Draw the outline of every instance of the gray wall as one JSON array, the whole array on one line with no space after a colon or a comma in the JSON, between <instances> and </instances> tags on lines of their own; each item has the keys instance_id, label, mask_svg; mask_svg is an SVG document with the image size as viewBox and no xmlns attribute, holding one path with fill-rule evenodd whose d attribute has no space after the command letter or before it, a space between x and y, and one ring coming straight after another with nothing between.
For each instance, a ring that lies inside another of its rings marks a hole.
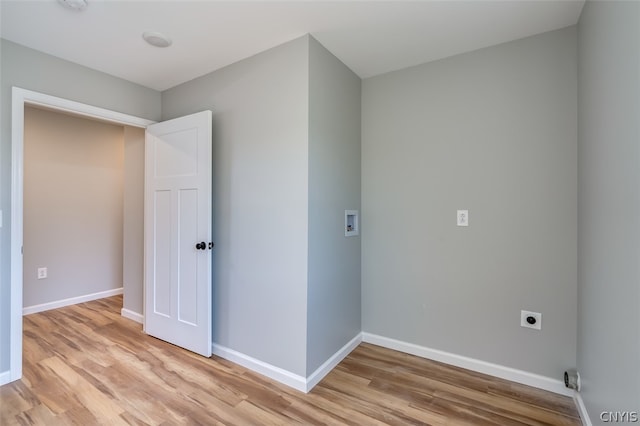
<instances>
[{"instance_id":1,"label":"gray wall","mask_svg":"<svg viewBox=\"0 0 640 426\"><path fill-rule=\"evenodd\" d=\"M640 255L640 2L588 2L584 7L578 26L579 59L578 132L579 196L578 283L578 363L583 385L582 396L594 424L601 424L600 411L640 411L640 270L638 266Z\"/></svg>"},{"instance_id":2,"label":"gray wall","mask_svg":"<svg viewBox=\"0 0 640 426\"><path fill-rule=\"evenodd\" d=\"M23 305L26 307L123 287L124 291L124 308L142 315L143 275L144 153L145 129L119 126L30 107L25 109L24 234L24 284ZM50 276L45 280L37 280L37 267L48 266Z\"/></svg>"},{"instance_id":3,"label":"gray wall","mask_svg":"<svg viewBox=\"0 0 640 426\"><path fill-rule=\"evenodd\" d=\"M10 252L11 144L11 87L15 86L106 108L144 118L155 120L160 119L160 94L153 90L35 51L0 38L0 197L0 207L3 212L4 220L0 235L0 372L9 369L10 287Z\"/></svg>"},{"instance_id":4,"label":"gray wall","mask_svg":"<svg viewBox=\"0 0 640 426\"><path fill-rule=\"evenodd\" d=\"M361 331L360 254L360 237L344 237L344 209L360 210L360 123L361 79L350 70L314 39L310 37L309 54L309 222L307 328L307 376L313 372L331 356Z\"/></svg>"},{"instance_id":5,"label":"gray wall","mask_svg":"<svg viewBox=\"0 0 640 426\"><path fill-rule=\"evenodd\" d=\"M307 268L308 224L308 37L305 36L161 93L164 120L207 109L213 110L213 215L214 219L213 334L214 342L302 376L306 373Z\"/></svg>"},{"instance_id":6,"label":"gray wall","mask_svg":"<svg viewBox=\"0 0 640 426\"><path fill-rule=\"evenodd\" d=\"M362 252L363 331L559 379L565 369L576 363L576 224L577 184L576 29L571 27L364 80L362 90L362 208L365 213ZM520 328L520 309L542 312L542 331ZM456 209L469 209L470 227L456 227Z\"/></svg>"},{"instance_id":7,"label":"gray wall","mask_svg":"<svg viewBox=\"0 0 640 426\"><path fill-rule=\"evenodd\" d=\"M45 110L28 107L25 111L24 142L24 207L23 306L28 307L115 289L122 287L122 250L124 155L124 127ZM37 279L38 267L45 267L49 270L47 279Z\"/></svg>"},{"instance_id":8,"label":"gray wall","mask_svg":"<svg viewBox=\"0 0 640 426\"><path fill-rule=\"evenodd\" d=\"M123 207L124 211L123 234L123 308L138 314L143 314L144 246L144 155L145 129L124 126L124 198Z\"/></svg>"}]
</instances>

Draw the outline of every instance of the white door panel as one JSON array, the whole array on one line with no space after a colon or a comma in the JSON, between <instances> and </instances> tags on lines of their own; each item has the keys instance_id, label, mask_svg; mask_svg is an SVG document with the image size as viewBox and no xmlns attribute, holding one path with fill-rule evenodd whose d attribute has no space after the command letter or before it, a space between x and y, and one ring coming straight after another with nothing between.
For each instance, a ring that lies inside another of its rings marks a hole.
<instances>
[{"instance_id":1,"label":"white door panel","mask_svg":"<svg viewBox=\"0 0 640 426\"><path fill-rule=\"evenodd\" d=\"M147 127L145 155L145 331L151 335L208 357L211 353L211 225L211 111L199 113L152 125Z\"/></svg>"}]
</instances>

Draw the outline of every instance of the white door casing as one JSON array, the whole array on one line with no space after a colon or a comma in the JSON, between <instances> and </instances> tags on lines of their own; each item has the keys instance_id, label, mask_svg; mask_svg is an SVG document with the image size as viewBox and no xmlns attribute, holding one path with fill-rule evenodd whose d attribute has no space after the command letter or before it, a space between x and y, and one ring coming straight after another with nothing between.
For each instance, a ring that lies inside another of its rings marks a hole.
<instances>
[{"instance_id":1,"label":"white door casing","mask_svg":"<svg viewBox=\"0 0 640 426\"><path fill-rule=\"evenodd\" d=\"M195 114L147 126L145 146L145 205L144 209L145 245L145 296L144 325L146 333L207 357L211 356L211 262L212 136L212 111L205 111Z\"/></svg>"},{"instance_id":2,"label":"white door casing","mask_svg":"<svg viewBox=\"0 0 640 426\"><path fill-rule=\"evenodd\" d=\"M0 371L0 385L20 379L22 375L22 327L23 305L22 299L23 287L23 258L22 254L23 236L23 181L24 109L25 105L40 106L59 111L121 125L144 128L155 122L150 120L70 100L12 86L11 129L12 150L11 169L11 218L10 222L11 242L10 292L9 349L9 371Z\"/></svg>"}]
</instances>

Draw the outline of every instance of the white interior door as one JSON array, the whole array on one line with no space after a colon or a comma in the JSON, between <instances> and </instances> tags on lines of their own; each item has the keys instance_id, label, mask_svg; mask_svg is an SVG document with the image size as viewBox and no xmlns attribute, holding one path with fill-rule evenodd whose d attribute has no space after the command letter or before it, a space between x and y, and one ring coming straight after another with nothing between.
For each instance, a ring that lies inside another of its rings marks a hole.
<instances>
[{"instance_id":1,"label":"white interior door","mask_svg":"<svg viewBox=\"0 0 640 426\"><path fill-rule=\"evenodd\" d=\"M146 135L145 160L145 295L144 325L146 333L207 357L211 356L211 244L212 124L212 111L205 111L187 116L147 126Z\"/></svg>"}]
</instances>

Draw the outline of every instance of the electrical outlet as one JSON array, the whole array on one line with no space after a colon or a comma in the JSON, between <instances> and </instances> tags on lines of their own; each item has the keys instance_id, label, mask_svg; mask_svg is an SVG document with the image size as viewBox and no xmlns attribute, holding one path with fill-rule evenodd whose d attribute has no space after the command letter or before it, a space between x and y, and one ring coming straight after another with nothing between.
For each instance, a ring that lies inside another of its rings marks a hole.
<instances>
[{"instance_id":1,"label":"electrical outlet","mask_svg":"<svg viewBox=\"0 0 640 426\"><path fill-rule=\"evenodd\" d=\"M468 210L457 210L457 226L469 226L469 214Z\"/></svg>"},{"instance_id":2,"label":"electrical outlet","mask_svg":"<svg viewBox=\"0 0 640 426\"><path fill-rule=\"evenodd\" d=\"M541 313L533 312L522 310L521 313L521 327L530 328L534 329L541 330L542 315Z\"/></svg>"},{"instance_id":3,"label":"electrical outlet","mask_svg":"<svg viewBox=\"0 0 640 426\"><path fill-rule=\"evenodd\" d=\"M43 279L47 278L48 274L47 268L46 267L42 267L37 269L37 279Z\"/></svg>"}]
</instances>

